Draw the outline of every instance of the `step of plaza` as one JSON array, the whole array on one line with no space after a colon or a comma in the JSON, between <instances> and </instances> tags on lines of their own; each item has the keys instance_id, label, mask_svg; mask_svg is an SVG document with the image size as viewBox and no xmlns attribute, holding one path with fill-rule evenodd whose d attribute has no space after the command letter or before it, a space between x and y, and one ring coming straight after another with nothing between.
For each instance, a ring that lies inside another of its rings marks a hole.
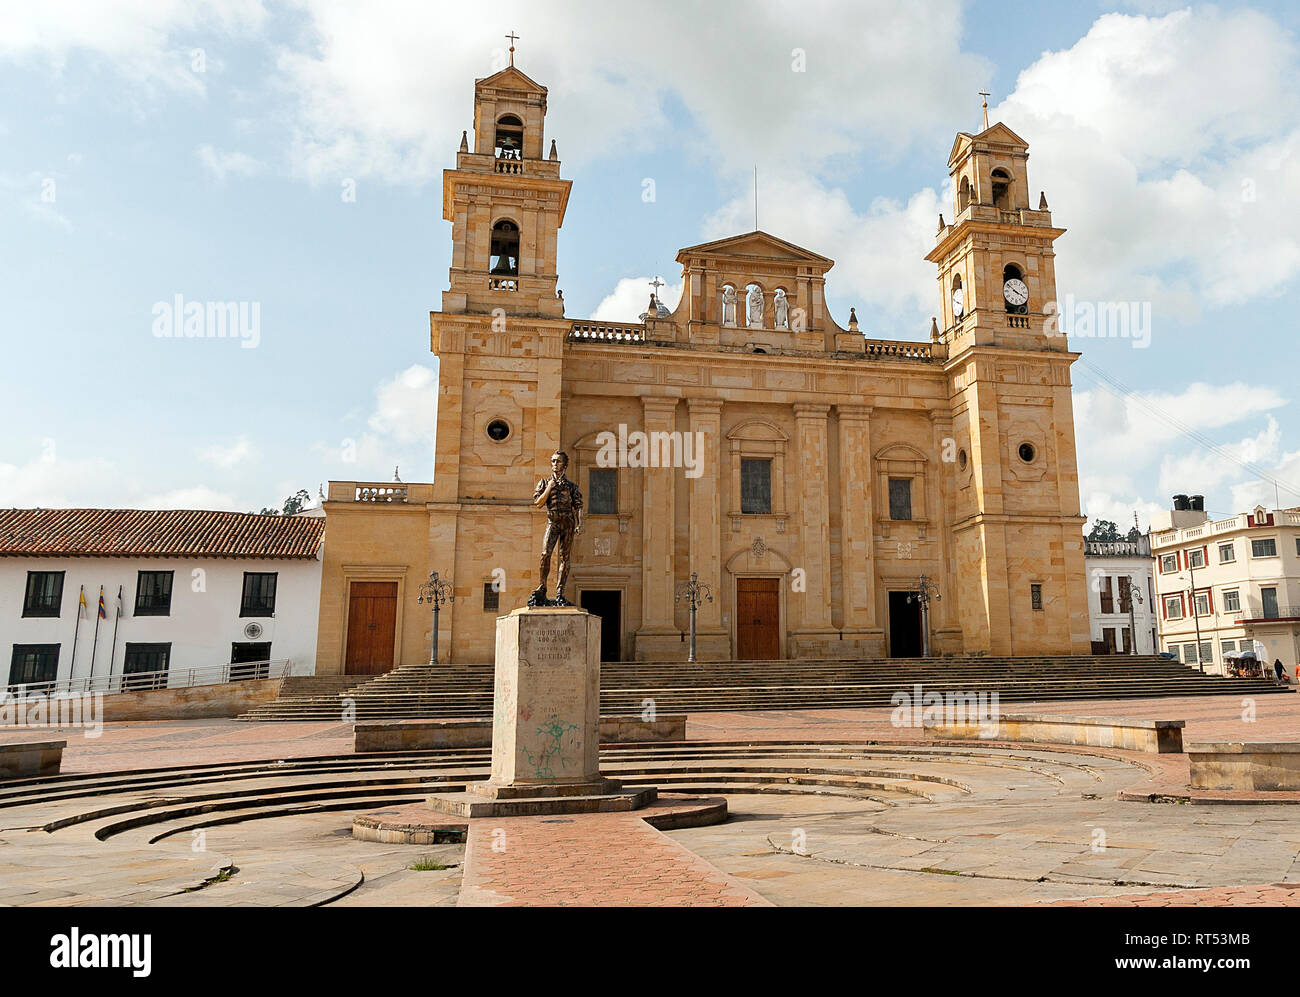
<instances>
[{"instance_id":1,"label":"step of plaza","mask_svg":"<svg viewBox=\"0 0 1300 997\"><path fill-rule=\"evenodd\" d=\"M873 707L895 705L896 694L938 693L946 699L963 695L997 696L998 703L1238 694L1253 696L1294 691L1269 680L1218 677L1160 656L1099 655L1018 657L967 656L937 659L907 659L716 662L615 662L602 665L601 711L604 716L639 715L649 707L660 713ZM493 667L490 663L443 665L404 665L388 673L341 690L305 695L282 689L277 700L257 706L238 719L250 721L311 721L482 718L492 714Z\"/></svg>"}]
</instances>

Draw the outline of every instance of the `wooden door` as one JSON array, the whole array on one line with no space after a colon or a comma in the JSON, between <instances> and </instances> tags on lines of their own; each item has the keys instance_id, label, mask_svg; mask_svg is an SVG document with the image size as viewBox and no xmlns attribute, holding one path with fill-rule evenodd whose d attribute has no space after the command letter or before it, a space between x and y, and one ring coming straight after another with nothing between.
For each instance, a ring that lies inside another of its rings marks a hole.
<instances>
[{"instance_id":1,"label":"wooden door","mask_svg":"<svg viewBox=\"0 0 1300 997\"><path fill-rule=\"evenodd\" d=\"M390 671L393 666L397 593L397 582L352 582L350 590L347 641L345 660L345 674L378 674Z\"/></svg>"},{"instance_id":2,"label":"wooden door","mask_svg":"<svg viewBox=\"0 0 1300 997\"><path fill-rule=\"evenodd\" d=\"M781 658L780 622L779 612L780 580L775 578L741 578L736 580L737 607L736 612L737 646L737 660L772 660Z\"/></svg>"}]
</instances>

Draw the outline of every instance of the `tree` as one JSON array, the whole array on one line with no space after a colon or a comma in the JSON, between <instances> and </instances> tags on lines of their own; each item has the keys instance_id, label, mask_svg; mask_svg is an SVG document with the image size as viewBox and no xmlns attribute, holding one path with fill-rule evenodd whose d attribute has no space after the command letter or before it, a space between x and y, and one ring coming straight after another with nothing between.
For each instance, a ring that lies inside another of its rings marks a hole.
<instances>
[{"instance_id":1,"label":"tree","mask_svg":"<svg viewBox=\"0 0 1300 997\"><path fill-rule=\"evenodd\" d=\"M301 489L285 499L282 509L264 508L260 511L259 515L287 516L296 514L304 510L310 504L311 498L310 494L307 490Z\"/></svg>"},{"instance_id":2,"label":"tree","mask_svg":"<svg viewBox=\"0 0 1300 997\"><path fill-rule=\"evenodd\" d=\"M1098 520L1086 538L1089 542L1118 542L1121 538L1117 526L1113 521Z\"/></svg>"}]
</instances>

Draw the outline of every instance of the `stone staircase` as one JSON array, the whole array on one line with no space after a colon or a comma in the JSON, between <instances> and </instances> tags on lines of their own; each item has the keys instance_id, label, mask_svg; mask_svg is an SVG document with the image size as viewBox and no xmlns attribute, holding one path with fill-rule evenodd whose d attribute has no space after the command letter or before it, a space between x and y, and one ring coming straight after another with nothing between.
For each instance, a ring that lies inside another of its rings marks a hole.
<instances>
[{"instance_id":1,"label":"stone staircase","mask_svg":"<svg viewBox=\"0 0 1300 997\"><path fill-rule=\"evenodd\" d=\"M640 714L651 699L658 713L891 706L895 692L911 693L918 684L925 692L998 694L999 703L1215 695L1256 695L1293 691L1263 679L1240 679L1204 675L1194 668L1159 656L965 657L935 659L817 660L738 662L619 662L602 664L601 708L604 715ZM299 694L282 689L279 699L255 708L238 719L254 721L320 721L404 719L487 718L492 712L493 668L491 664L406 665L345 690Z\"/></svg>"}]
</instances>

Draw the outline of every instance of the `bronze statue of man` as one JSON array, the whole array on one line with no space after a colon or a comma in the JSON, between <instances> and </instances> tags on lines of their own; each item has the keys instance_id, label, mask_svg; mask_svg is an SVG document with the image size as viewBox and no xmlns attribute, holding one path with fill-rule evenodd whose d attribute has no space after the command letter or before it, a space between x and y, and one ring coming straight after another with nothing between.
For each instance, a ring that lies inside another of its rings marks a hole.
<instances>
[{"instance_id":1,"label":"bronze statue of man","mask_svg":"<svg viewBox=\"0 0 1300 997\"><path fill-rule=\"evenodd\" d=\"M569 569L572 546L575 535L582 531L583 501L581 492L575 483L565 476L570 459L564 451L556 451L551 458L552 476L540 480L535 488L534 505L545 505L547 512L547 523L539 569L540 584L529 597L527 605L531 607L546 606L570 606L564 595ZM555 600L547 602L546 589L553 550L558 546L558 558Z\"/></svg>"}]
</instances>

